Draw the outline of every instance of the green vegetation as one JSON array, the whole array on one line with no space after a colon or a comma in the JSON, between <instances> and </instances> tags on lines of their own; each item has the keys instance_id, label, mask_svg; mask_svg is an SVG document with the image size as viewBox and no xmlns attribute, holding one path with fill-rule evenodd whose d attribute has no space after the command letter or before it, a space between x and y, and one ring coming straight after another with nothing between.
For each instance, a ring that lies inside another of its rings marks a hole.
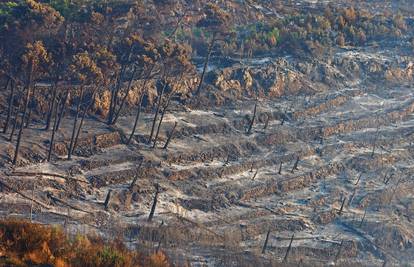
<instances>
[{"instance_id":1,"label":"green vegetation","mask_svg":"<svg viewBox=\"0 0 414 267\"><path fill-rule=\"evenodd\" d=\"M298 14L275 20L264 23L258 23L237 28L238 35L237 46L242 53L247 49L252 49L254 54L257 53L280 52L295 53L299 51L306 51L310 43L320 45L327 47L333 47L337 42L340 46L349 45L356 46L363 45L368 42L402 38L402 34L410 30L406 23L402 15L395 15L394 17L388 18L382 15L375 15L362 11L357 11L351 7L351 8L326 9L323 15L313 14Z\"/></svg>"},{"instance_id":2,"label":"green vegetation","mask_svg":"<svg viewBox=\"0 0 414 267\"><path fill-rule=\"evenodd\" d=\"M9 1L10 2L6 2L0 3L0 16L3 16L10 15L12 10L14 10L18 5L18 3Z\"/></svg>"},{"instance_id":3,"label":"green vegetation","mask_svg":"<svg viewBox=\"0 0 414 267\"><path fill-rule=\"evenodd\" d=\"M385 14L372 14L363 10L356 10L352 7L344 8L331 8L327 7L325 11L318 14L314 13L305 14L297 13L281 18L271 19L235 27L235 32L238 38L228 40L222 47L229 46L236 49L230 50L223 49L223 52L238 53L246 56L269 53L306 53L311 46L334 47L337 43L340 47L346 45L353 46L360 46L364 45L368 42L375 42L400 39L405 34L414 30L407 25L404 17L400 14L389 16ZM193 28L191 32L187 32L187 40L201 39L208 39L205 32L201 31L200 28ZM193 46L198 46L199 44L193 41Z\"/></svg>"}]
</instances>

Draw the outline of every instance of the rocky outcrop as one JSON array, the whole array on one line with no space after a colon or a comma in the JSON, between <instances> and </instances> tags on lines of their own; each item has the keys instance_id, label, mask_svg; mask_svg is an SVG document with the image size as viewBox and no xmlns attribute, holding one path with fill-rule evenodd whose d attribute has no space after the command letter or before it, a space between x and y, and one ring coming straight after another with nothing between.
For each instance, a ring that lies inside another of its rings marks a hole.
<instances>
[{"instance_id":1,"label":"rocky outcrop","mask_svg":"<svg viewBox=\"0 0 414 267\"><path fill-rule=\"evenodd\" d=\"M403 57L399 56L393 57L388 57L376 54L372 54L360 52L358 53L350 51L338 55L333 62L342 72L346 74L348 78L356 78L365 77L369 80L376 82L381 81L394 82L411 81L413 78L414 68L413 59L409 57Z\"/></svg>"},{"instance_id":2,"label":"rocky outcrop","mask_svg":"<svg viewBox=\"0 0 414 267\"><path fill-rule=\"evenodd\" d=\"M310 94L318 90L314 88L312 83L305 74L299 71L285 59L279 58L274 61L260 65L256 67L246 67L242 65L238 65L223 69L214 73L214 80L213 84L221 91L225 92L230 90L237 91L239 95L254 97L265 97L276 98L285 95L296 95L301 93Z\"/></svg>"},{"instance_id":3,"label":"rocky outcrop","mask_svg":"<svg viewBox=\"0 0 414 267\"><path fill-rule=\"evenodd\" d=\"M343 88L345 85L368 81L376 83L379 81L392 82L411 81L414 77L414 66L413 59L409 57L399 57L393 58L380 55L361 52L346 51L337 54L331 58L318 59L300 58L277 58L255 65L254 60L247 66L243 64L236 63L232 66L217 70L209 74L211 85L218 91L209 90L210 99L213 93L216 101L209 102L221 105L226 103L227 98L238 99L242 97L279 98L284 96L301 95L312 95L318 92ZM345 101L345 99L338 99L338 101Z\"/></svg>"}]
</instances>

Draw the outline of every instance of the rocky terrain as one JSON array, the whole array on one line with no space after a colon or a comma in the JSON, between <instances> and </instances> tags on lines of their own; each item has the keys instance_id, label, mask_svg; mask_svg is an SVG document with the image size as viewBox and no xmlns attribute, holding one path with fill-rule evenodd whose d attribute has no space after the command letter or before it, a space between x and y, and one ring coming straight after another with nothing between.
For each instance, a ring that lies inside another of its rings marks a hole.
<instances>
[{"instance_id":1,"label":"rocky terrain","mask_svg":"<svg viewBox=\"0 0 414 267\"><path fill-rule=\"evenodd\" d=\"M331 55L322 57L266 56L243 59L229 58L225 68L221 68L217 58L212 59L206 79L207 87L201 94L182 101L174 100L166 113L158 142L155 148L147 144L153 117L150 107L141 117L133 142L126 145L137 110L131 105L114 126L108 126L97 116L87 116L72 160L66 160L74 109L64 118L54 146L54 162L46 162L50 132L44 131L42 125L34 123L25 131L21 151L21 158L17 167L11 167L14 145L6 135L0 135L0 216L23 218L43 223L60 225L69 233L96 233L109 238L118 237L130 247L151 251L163 249L178 266L271 266L290 265L315 266L337 265L344 266L410 266L414 260L414 183L413 179L414 125L414 56L407 44L388 41L383 44L369 44L359 48L348 46L333 49ZM153 218L149 213L155 207Z\"/></svg>"}]
</instances>

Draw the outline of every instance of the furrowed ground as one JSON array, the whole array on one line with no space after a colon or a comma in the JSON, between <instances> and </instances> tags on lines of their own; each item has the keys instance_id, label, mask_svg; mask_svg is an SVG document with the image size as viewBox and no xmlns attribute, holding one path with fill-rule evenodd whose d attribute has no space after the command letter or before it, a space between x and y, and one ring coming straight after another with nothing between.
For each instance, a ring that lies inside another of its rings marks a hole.
<instances>
[{"instance_id":1,"label":"furrowed ground","mask_svg":"<svg viewBox=\"0 0 414 267\"><path fill-rule=\"evenodd\" d=\"M9 142L9 134L0 136L0 217L5 218L22 218L45 224L60 225L69 235L95 233L106 239L119 238L130 249L152 253L162 249L174 265L215 266L273 266L301 264L305 266L348 265L376 266L409 265L414 261L414 191L413 173L414 109L413 86L414 59L408 38L398 44L389 38L381 44L370 42L358 47L345 45L334 48L329 56L258 55L241 59L229 54L224 64L220 56L213 57L208 67L205 89L184 103L174 97L166 111L155 148L148 143L154 116L153 107L144 108L132 141L127 144L138 110L133 106L128 106L114 125L108 126L102 117L92 114L86 117L71 159L67 159L76 106L69 107L55 138L52 161L46 162L51 132L45 131L42 115L36 116L24 133L18 166L11 166L15 142ZM298 1L305 7L295 7L303 12L313 7L305 1ZM50 84L38 84L38 89L47 91ZM366 1L367 6L375 10L376 1ZM7 106L5 94L1 105Z\"/></svg>"}]
</instances>

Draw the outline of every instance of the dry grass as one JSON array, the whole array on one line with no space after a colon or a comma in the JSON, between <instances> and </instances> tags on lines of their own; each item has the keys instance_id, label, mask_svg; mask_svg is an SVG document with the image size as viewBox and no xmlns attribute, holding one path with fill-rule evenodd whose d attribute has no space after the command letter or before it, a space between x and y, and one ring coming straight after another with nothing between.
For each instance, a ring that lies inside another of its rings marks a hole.
<instances>
[{"instance_id":1,"label":"dry grass","mask_svg":"<svg viewBox=\"0 0 414 267\"><path fill-rule=\"evenodd\" d=\"M169 261L165 254L161 252L150 255L145 255L142 253L128 250L120 241L104 242L101 238L93 237L77 236L73 238L68 237L60 228L41 225L23 221L11 220L0 221L0 266L48 266L65 267L69 266L100 267L117 267L142 266L163 267L170 266Z\"/></svg>"}]
</instances>

